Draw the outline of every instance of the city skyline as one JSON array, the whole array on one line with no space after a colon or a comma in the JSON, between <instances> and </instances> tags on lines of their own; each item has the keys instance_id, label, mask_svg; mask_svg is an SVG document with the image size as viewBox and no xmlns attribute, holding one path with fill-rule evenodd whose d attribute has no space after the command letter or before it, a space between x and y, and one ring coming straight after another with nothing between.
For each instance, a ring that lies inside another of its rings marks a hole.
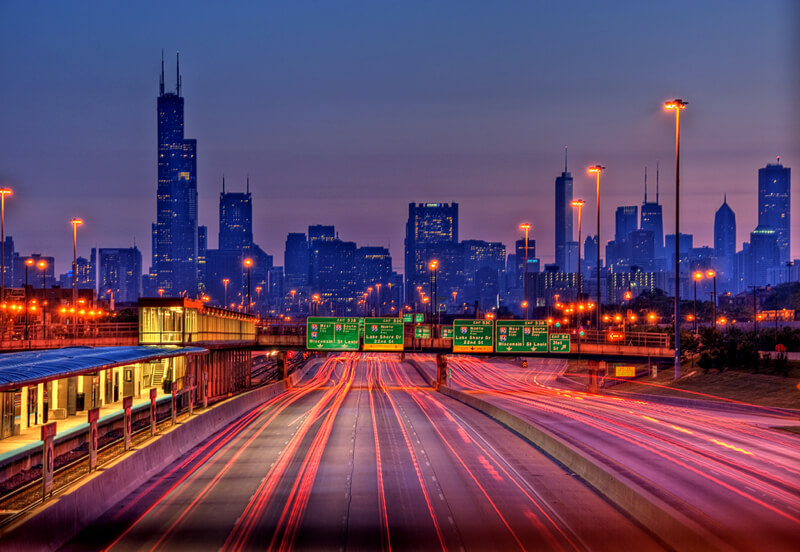
<instances>
[{"instance_id":1,"label":"city skyline","mask_svg":"<svg viewBox=\"0 0 800 552\"><path fill-rule=\"evenodd\" d=\"M699 79L690 65L722 58L722 52L695 43L695 57L682 68L658 57L665 48L648 42L659 67L644 72L646 84L621 96L612 110L596 109L619 85L590 71L580 80L576 54L587 55L585 39L562 59L571 79L563 84L572 92L545 112L537 108L543 97L531 79L547 82L563 74L553 61L542 61L531 74L519 71L518 62L536 58L536 45L553 31L537 28L544 36L526 43L519 27L500 10L493 11L485 24L506 29L526 46L516 55L504 40L485 49L484 75L498 78L496 89L465 79L464 57L455 48L468 45L464 36L449 34L456 42L432 51L453 61L453 79L436 79L425 63L418 84L390 92L378 80L344 82L315 108L308 101L308 79L333 76L321 66L320 50L296 83L269 79L246 62L270 53L224 59L187 35L174 38L162 27L146 42L127 33L112 47L128 64L109 72L106 57L86 57L88 45L106 32L95 30L60 53L67 65L80 63L81 72L64 72L45 54L62 31L55 22L59 10L36 17L41 28L31 28L33 15L20 6L0 8L31 35L20 42L19 31L4 25L0 62L4 74L16 74L22 63L52 77L45 88L54 101L39 104L48 125L38 148L31 148L32 130L21 123L41 89L15 81L1 94L4 125L0 133L0 178L16 192L7 203L6 234L14 236L17 249L56 256L59 272L68 269L69 217L80 216L87 222L78 233L79 255L87 256L90 247L137 247L150 259L149 223L153 218L156 177L152 159L157 146L153 106L162 45L167 52L182 51L183 94L186 98L186 134L198 140L199 223L216 235L217 196L223 172L237 192L251 175L255 240L274 258L281 258L286 235L314 224L333 224L344 238L364 245L387 246L401 271L404 209L408 201L459 202L462 238L503 242L510 251L520 234L518 223L531 221L543 263L553 262L552 181L563 169L563 147L569 145L575 197L594 203L593 183L584 168L596 162L604 163L602 242L613 236L616 206L640 203L642 168L661 161L661 203L664 208L664 234L672 233L673 166L671 118L660 109L663 100L677 94L691 101L684 120L682 231L695 235L695 244L713 244L712 214L722 203L724 193L737 216L737 250L757 225L757 171L780 155L785 167L794 165L799 153L792 123L792 75L778 70L790 65L790 34L785 26L761 43L752 28L740 49L754 48L743 67L752 80L740 89L714 89L708 76ZM789 10L788 3L772 3L758 11L753 4L720 16L731 26L766 25ZM399 20L429 45L444 15L433 9L431 29L416 27L405 10L398 10ZM401 62L394 79L411 70L406 62L422 62L421 52L393 53ZM766 105L750 114L731 106L756 93ZM621 67L632 67L613 40L596 35L601 51L622 56ZM253 125L246 119L265 91L278 107L258 112ZM572 17L578 30L585 27L588 15L549 8L558 20ZM468 5L457 17L474 30L481 9ZM696 30L710 14L698 10L681 25ZM392 41L369 34L380 56L391 51ZM392 98L413 117L405 123L392 114ZM351 61L354 68L376 69L368 56L358 55ZM668 37L668 20L649 28L654 37ZM99 144L91 131L102 121L110 134ZM286 25L297 24L303 10L285 9ZM210 13L201 6L191 17L208 26ZM286 101L294 84L306 92L296 102ZM725 65L714 68L729 78L743 70ZM515 84L533 95L526 101L506 86ZM47 31L55 34L40 44L26 44ZM214 98L227 98L234 107L222 110ZM343 139L330 133L330 126L348 130ZM584 80L598 85L596 92L582 91ZM363 17L380 19L385 13L370 9ZM790 258L799 257L796 229ZM593 215L586 209L585 229L593 226ZM266 46L249 34L234 46L248 41ZM112 11L98 10L94 18L109 17ZM353 17L350 8L342 8L339 17ZM347 93L355 93L351 103L340 105ZM599 19L607 24L621 9ZM300 47L291 38L278 45ZM231 86L224 83L253 83L258 86ZM176 86L168 71L166 88ZM408 92L406 104L394 97ZM291 72L285 61L277 71ZM68 99L83 93L77 105ZM361 94L375 94L372 103Z\"/></svg>"}]
</instances>

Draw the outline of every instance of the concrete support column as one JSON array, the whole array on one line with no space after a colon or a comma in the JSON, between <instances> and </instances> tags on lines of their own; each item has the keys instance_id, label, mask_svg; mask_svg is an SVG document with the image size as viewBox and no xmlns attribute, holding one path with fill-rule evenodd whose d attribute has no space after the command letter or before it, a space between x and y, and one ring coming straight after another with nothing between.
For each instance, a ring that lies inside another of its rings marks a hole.
<instances>
[{"instance_id":1,"label":"concrete support column","mask_svg":"<svg viewBox=\"0 0 800 552\"><path fill-rule=\"evenodd\" d=\"M442 385L446 386L448 384L447 371L447 362L446 355L437 352L436 358L437 374L436 380L437 388Z\"/></svg>"}]
</instances>

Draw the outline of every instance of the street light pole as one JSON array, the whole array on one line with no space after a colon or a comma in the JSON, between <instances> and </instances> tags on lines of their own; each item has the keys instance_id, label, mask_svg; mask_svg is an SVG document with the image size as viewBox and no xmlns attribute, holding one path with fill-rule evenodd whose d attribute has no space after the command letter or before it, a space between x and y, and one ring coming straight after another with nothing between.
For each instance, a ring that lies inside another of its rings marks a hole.
<instances>
[{"instance_id":1,"label":"street light pole","mask_svg":"<svg viewBox=\"0 0 800 552\"><path fill-rule=\"evenodd\" d=\"M83 220L78 218L73 218L71 221L73 232L73 266L72 289L72 305L75 310L73 314L73 332L76 337L77 335L77 316L78 312L77 303L77 227L83 223Z\"/></svg>"},{"instance_id":2,"label":"street light pole","mask_svg":"<svg viewBox=\"0 0 800 552\"><path fill-rule=\"evenodd\" d=\"M716 272L710 268L706 273L706 277L713 279L713 291L712 302L713 324L713 329L716 330L717 320L717 291L716 287L717 283Z\"/></svg>"},{"instance_id":3,"label":"street light pole","mask_svg":"<svg viewBox=\"0 0 800 552\"><path fill-rule=\"evenodd\" d=\"M228 308L228 303L227 299L228 297L227 293L227 289L230 279L226 278L222 280L222 281L224 288L224 301L223 306L224 308Z\"/></svg>"},{"instance_id":4,"label":"street light pole","mask_svg":"<svg viewBox=\"0 0 800 552\"><path fill-rule=\"evenodd\" d=\"M571 202L572 207L577 207L578 211L578 261L577 284L577 301L580 302L582 293L581 268L581 251L580 253L582 234L582 208L585 203L586 202L580 199L576 199Z\"/></svg>"},{"instance_id":5,"label":"street light pole","mask_svg":"<svg viewBox=\"0 0 800 552\"><path fill-rule=\"evenodd\" d=\"M693 312L694 332L696 336L698 332L697 315L697 282L703 278L703 273L699 271L694 274L694 291Z\"/></svg>"},{"instance_id":6,"label":"street light pole","mask_svg":"<svg viewBox=\"0 0 800 552\"><path fill-rule=\"evenodd\" d=\"M46 303L47 305L46 296L46 272L47 264L45 260L40 260L37 264L38 268L42 269L42 283L43 295L41 307L42 308L43 326L43 338L46 339Z\"/></svg>"},{"instance_id":7,"label":"street light pole","mask_svg":"<svg viewBox=\"0 0 800 552\"><path fill-rule=\"evenodd\" d=\"M675 318L675 358L674 362L675 370L675 380L679 379L681 374L680 343L680 272L679 268L680 256L680 218L679 214L680 196L679 192L680 176L680 111L689 103L681 99L676 99L671 101L666 102L664 106L666 110L674 110L676 115L675 122L676 133L675 146L676 167L675 174L676 183L675 190L675 257L674 268L675 276L674 280L675 286L674 308Z\"/></svg>"},{"instance_id":8,"label":"street light pole","mask_svg":"<svg viewBox=\"0 0 800 552\"><path fill-rule=\"evenodd\" d=\"M250 314L251 296L251 269L253 262L249 257L244 260L244 265L247 270L247 304L246 313Z\"/></svg>"},{"instance_id":9,"label":"street light pole","mask_svg":"<svg viewBox=\"0 0 800 552\"><path fill-rule=\"evenodd\" d=\"M597 278L596 285L597 298L596 313L596 327L599 335L600 330L601 312L600 274L600 193L600 176L605 167L600 165L596 165L589 168L588 173L596 175L596 192L597 204L596 208L597 226L597 237L596 274Z\"/></svg>"},{"instance_id":10,"label":"street light pole","mask_svg":"<svg viewBox=\"0 0 800 552\"><path fill-rule=\"evenodd\" d=\"M431 277L431 290L432 294L431 301L431 321L434 325L434 329L432 337L436 338L436 329L437 321L434 317L434 304L436 304L436 313L438 318L437 289L437 276L438 260L432 260L429 262L429 266Z\"/></svg>"},{"instance_id":11,"label":"street light pole","mask_svg":"<svg viewBox=\"0 0 800 552\"><path fill-rule=\"evenodd\" d=\"M525 239L524 244L525 248L524 283L524 295L525 319L527 320L529 317L528 277L529 252L529 231L531 227L531 223L524 223L519 226L524 231Z\"/></svg>"},{"instance_id":12,"label":"street light pole","mask_svg":"<svg viewBox=\"0 0 800 552\"><path fill-rule=\"evenodd\" d=\"M25 292L24 296L25 300L25 340L27 341L29 338L29 312L28 285L28 268L36 263L33 258L28 258L25 262Z\"/></svg>"},{"instance_id":13,"label":"street light pole","mask_svg":"<svg viewBox=\"0 0 800 552\"><path fill-rule=\"evenodd\" d=\"M8 188L2 188L0 191L0 303L5 303L5 246L4 223L5 199L6 195L12 195L12 190ZM5 335L5 310L3 310L2 321L2 334Z\"/></svg>"}]
</instances>

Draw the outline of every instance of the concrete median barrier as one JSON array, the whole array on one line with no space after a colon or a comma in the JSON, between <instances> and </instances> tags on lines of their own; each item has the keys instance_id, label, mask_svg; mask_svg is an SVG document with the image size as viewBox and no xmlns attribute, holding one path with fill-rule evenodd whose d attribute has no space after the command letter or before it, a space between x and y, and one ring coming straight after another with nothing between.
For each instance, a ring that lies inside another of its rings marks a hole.
<instances>
[{"instance_id":1,"label":"concrete median barrier","mask_svg":"<svg viewBox=\"0 0 800 552\"><path fill-rule=\"evenodd\" d=\"M733 550L730 546L688 516L621 473L609 469L549 431L508 412L496 405L470 394L441 385L438 391L480 411L524 437L579 476L609 500L667 544L677 550L690 551Z\"/></svg>"}]
</instances>

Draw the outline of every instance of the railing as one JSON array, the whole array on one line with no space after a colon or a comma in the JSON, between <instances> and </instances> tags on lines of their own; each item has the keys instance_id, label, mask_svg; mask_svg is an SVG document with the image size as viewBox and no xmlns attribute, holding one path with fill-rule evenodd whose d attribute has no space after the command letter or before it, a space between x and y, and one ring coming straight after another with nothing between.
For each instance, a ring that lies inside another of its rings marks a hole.
<instances>
[{"instance_id":1,"label":"railing","mask_svg":"<svg viewBox=\"0 0 800 552\"><path fill-rule=\"evenodd\" d=\"M41 466L42 447L40 441L38 445L24 447L19 453L5 460L4 471L17 472L14 477L0 483L0 527L4 526L43 502ZM90 427L86 423L56 436L54 446L56 451L53 494L57 494L90 473L88 466L88 442ZM98 423L98 467L112 461L124 453L124 413L119 411L102 418ZM149 438L150 426L150 403L145 403L132 408L132 447ZM156 409L157 432L170 425L173 417L171 396L158 398ZM176 393L176 417L184 418L189 412L188 387ZM13 469L15 465L26 465L30 467L21 471Z\"/></svg>"},{"instance_id":2,"label":"railing","mask_svg":"<svg viewBox=\"0 0 800 552\"><path fill-rule=\"evenodd\" d=\"M138 339L138 323L112 323L100 322L73 325L69 324L48 324L44 326L40 324L29 324L27 331L24 324L15 324L6 328L5 333L0 329L0 350L5 351L54 348L79 345L113 345L115 340L124 340L126 344L135 343Z\"/></svg>"}]
</instances>

